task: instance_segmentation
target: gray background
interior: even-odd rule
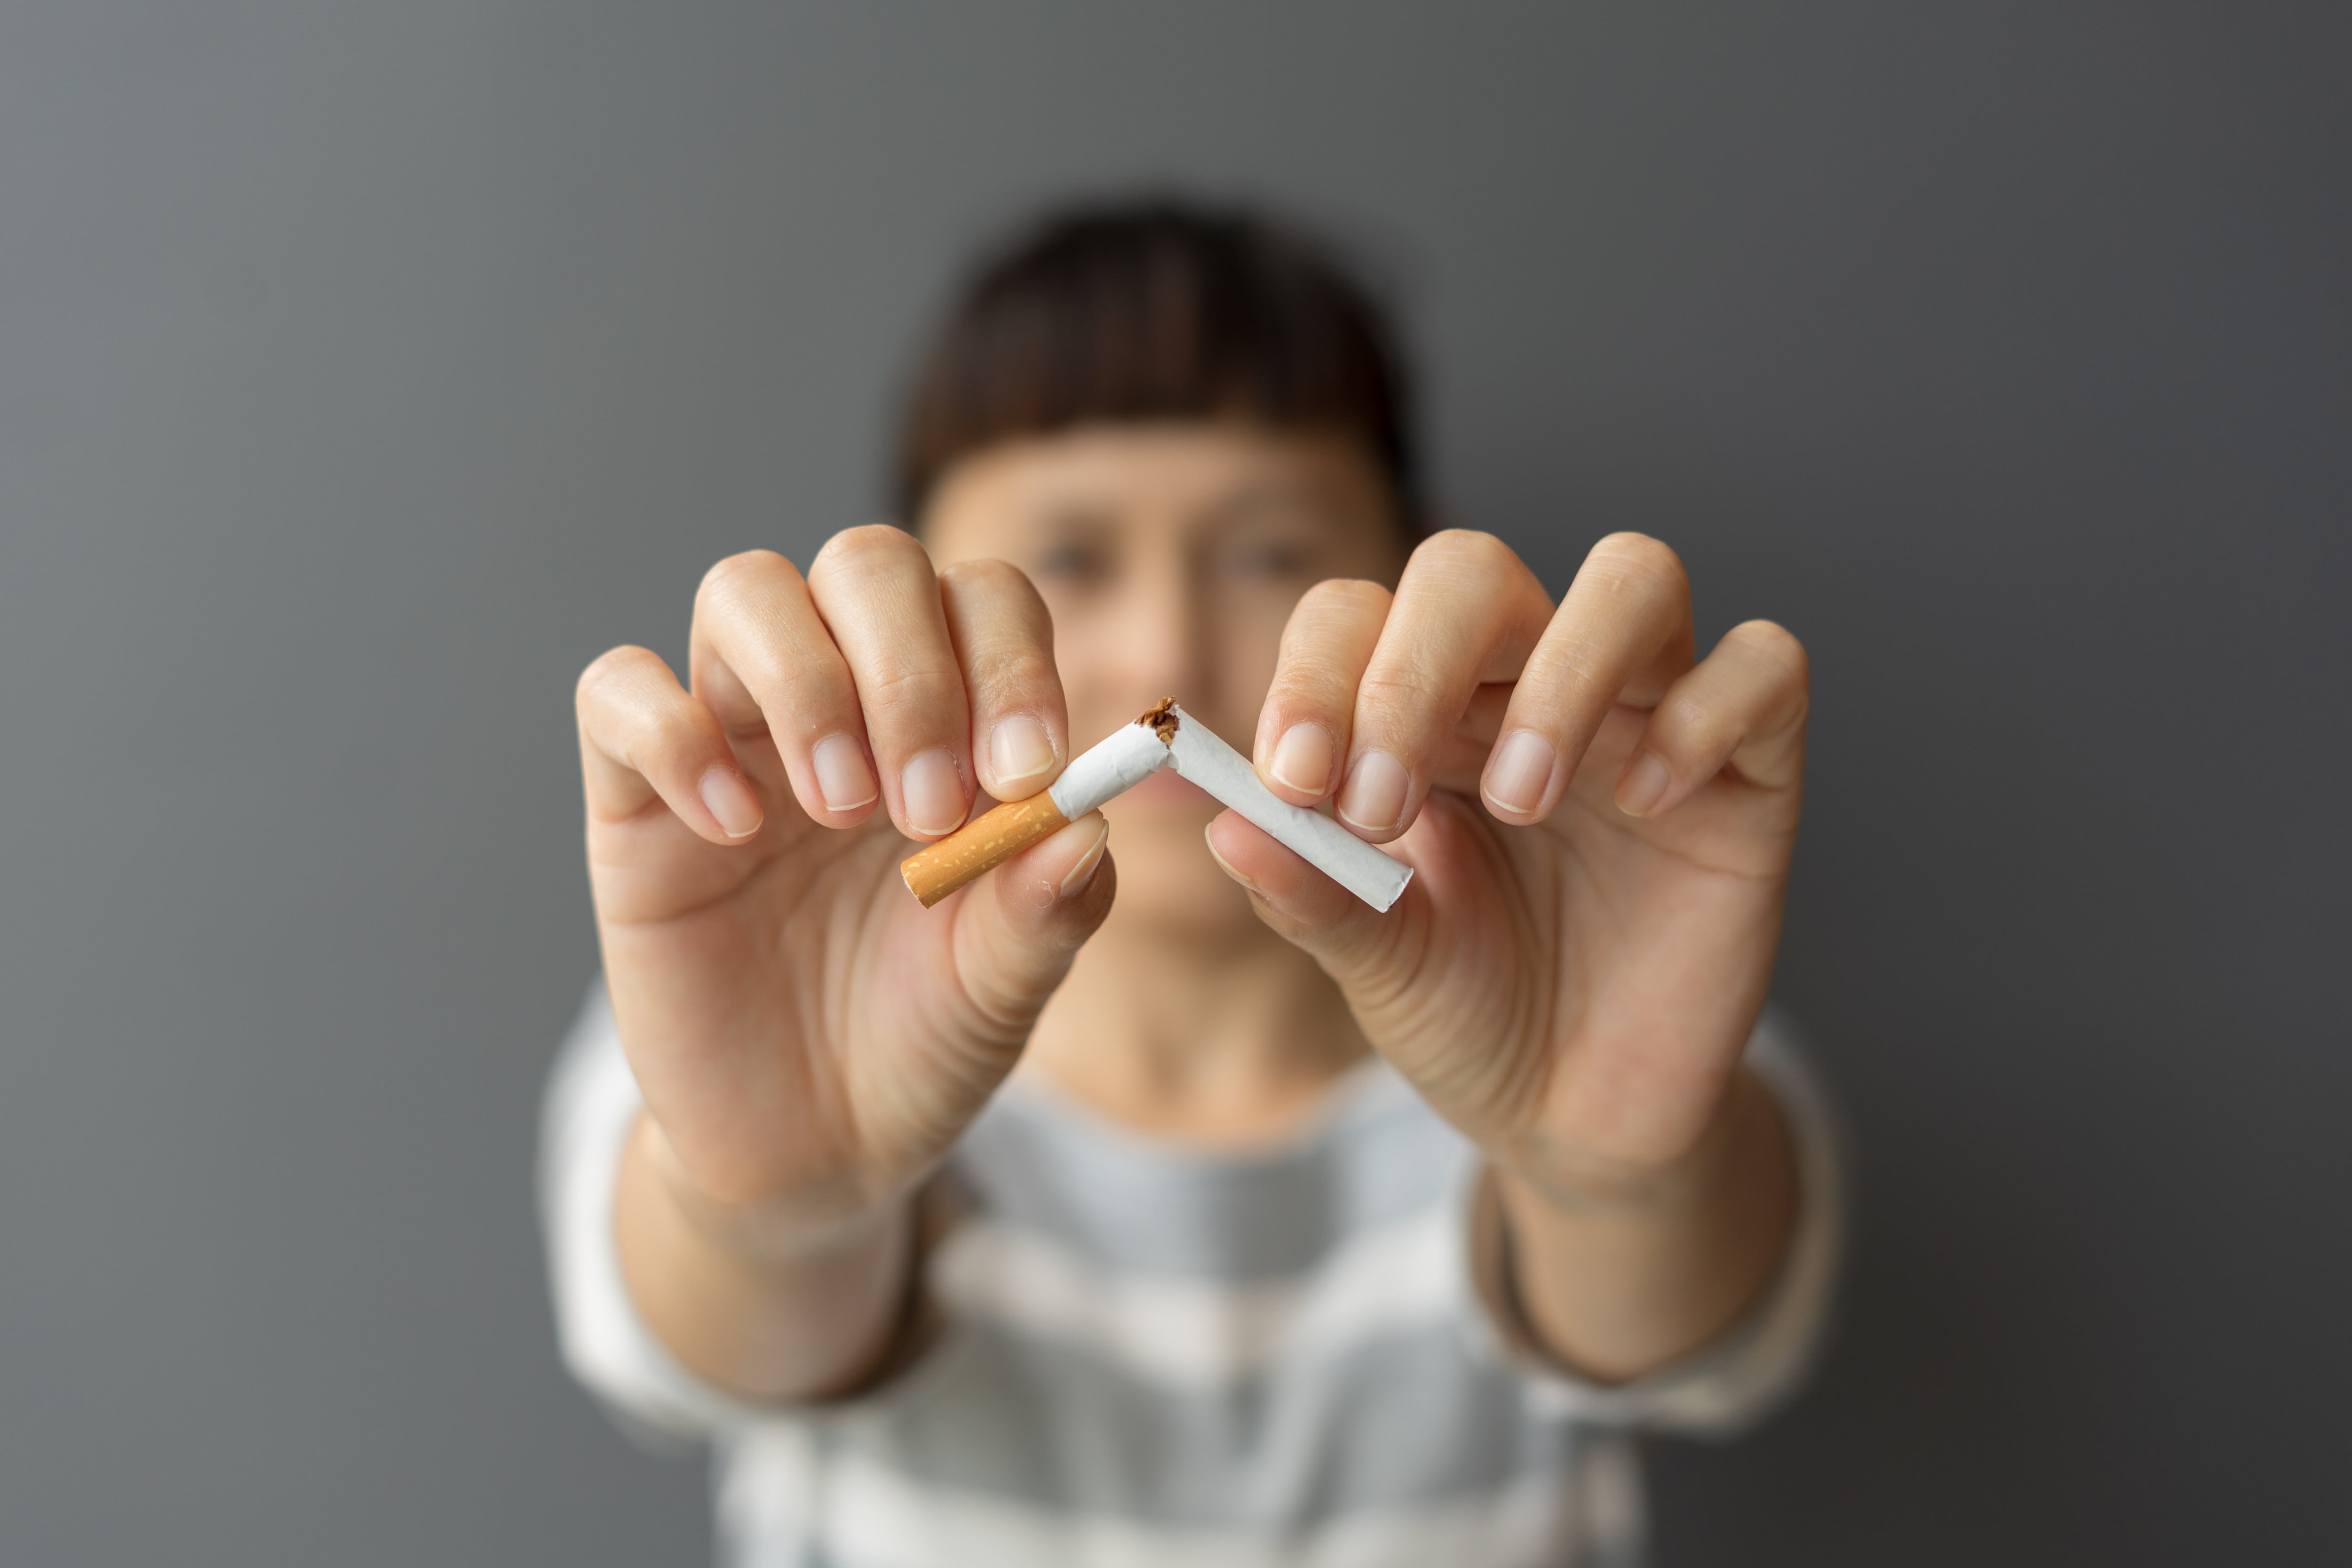
[[[679,649],[693,583],[718,554],[761,543],[795,552],[877,512],[877,435],[902,359],[954,256],[1035,198],[1157,178],[1297,202],[1375,255],[1412,304],[1432,384],[1442,482],[1459,517],[1518,541],[1555,584],[1601,531],[1650,529],[1686,553],[1707,628],[1769,613],[1801,631],[1818,662],[1815,775],[1780,989],[1827,1054],[1857,1131],[1864,1184],[1846,1332],[1815,1394],[1752,1442],[1654,1454],[1667,1564],[2352,1561],[2341,1483],[2347,1376],[2346,921],[2352,235],[2342,6],[1282,6],[94,5],[0,7],[0,1559],[13,1563],[698,1561],[708,1539],[700,1470],[630,1451],[558,1368],[528,1194],[539,1076],[592,968],[568,703],[576,669],[616,640]]]

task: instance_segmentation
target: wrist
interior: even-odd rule
[[[1514,1306],[1538,1346],[1580,1373],[1616,1384],[1671,1363],[1719,1335],[1747,1311],[1774,1276],[1796,1218],[1795,1155],[1778,1104],[1763,1083],[1742,1073],[1727,1088],[1704,1137],[1666,1167],[1581,1158],[1525,1174],[1498,1169],[1495,1184]]]
[[[1736,1068],[1696,1135],[1671,1150],[1628,1152],[1626,1141],[1576,1136],[1539,1126],[1486,1151],[1507,1198],[1535,1199],[1556,1210],[1583,1215],[1648,1215],[1701,1201],[1733,1163],[1745,1129],[1759,1112],[1769,1116],[1769,1091],[1743,1068]]]
[[[711,1248],[751,1264],[792,1266],[891,1243],[905,1221],[908,1205],[902,1191],[876,1194],[850,1177],[819,1181],[769,1196],[751,1200],[715,1194],[699,1184],[652,1116],[640,1113],[624,1158],[636,1164],[677,1228]]]
[[[912,1205],[902,1202],[856,1205],[725,1202],[661,1168],[664,1142],[650,1118],[640,1118],[625,1146],[611,1220],[621,1275],[633,1306],[649,1331],[690,1372],[720,1388],[758,1399],[800,1401],[835,1396],[877,1374],[910,1319],[919,1245]]]

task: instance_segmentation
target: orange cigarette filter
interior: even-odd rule
[[[1176,728],[1174,699],[1171,697],[1074,760],[1050,788],[1027,800],[1000,805],[945,838],[904,859],[900,867],[905,882],[925,907],[929,908],[997,865],[1090,812],[1165,765],[1170,759],[1169,742]]]
[[[899,868],[908,888],[928,909],[1003,861],[1044,839],[1068,823],[1049,792],[1041,792],[1026,800],[998,805],[947,838],[931,845],[903,860]]]

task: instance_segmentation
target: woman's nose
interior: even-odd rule
[[[1120,607],[1113,626],[1113,642],[1121,675],[1150,701],[1168,695],[1198,697],[1198,685],[1203,665],[1202,596],[1188,571],[1167,569],[1139,576],[1133,591]]]

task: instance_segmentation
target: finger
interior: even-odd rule
[[[1402,902],[1386,915],[1375,910],[1292,850],[1230,810],[1213,820],[1204,833],[1210,852],[1223,870],[1248,891],[1262,921],[1307,953],[1353,994],[1356,982],[1398,969],[1392,956],[1414,925]],[[1409,885],[1404,898],[1416,899],[1416,889]]]
[[[1670,811],[1728,765],[1752,784],[1775,789],[1792,787],[1801,778],[1805,725],[1809,706],[1809,664],[1799,639],[1774,623],[1758,620],[1732,628],[1707,658],[1669,687],[1651,718],[1615,788],[1617,805],[1633,816],[1655,816]]]
[[[1465,712],[1480,683],[1514,679],[1551,617],[1551,604],[1540,584],[1513,552],[1492,535],[1454,529],[1434,536],[1414,550],[1355,695],[1346,780],[1335,803],[1338,814],[1360,836],[1379,843],[1395,837],[1411,825],[1433,781],[1433,763]]]
[[[752,742],[772,743],[790,790],[813,820],[831,827],[846,828],[867,819],[879,795],[856,689],[847,664],[820,616],[807,585],[792,563],[772,551],[754,551],[730,557],[709,570],[698,592],[690,647],[693,689],[718,717],[740,753],[752,752]]]
[[[738,765],[718,718],[680,687],[669,668],[656,655],[643,647],[623,647],[601,656],[583,671],[575,692],[588,809],[593,821],[618,822],[635,816],[658,800],[698,835],[716,844],[742,844],[757,834],[765,815],[758,793]]]
[[[1598,729],[1615,703],[1648,707],[1691,662],[1692,630],[1687,576],[1678,556],[1664,543],[1643,535],[1620,532],[1596,543],[1522,670],[1505,715],[1501,735],[1487,762],[1479,789],[1491,815],[1513,825],[1541,821],[1556,806]]]
[[[1329,795],[1339,783],[1339,762],[1347,755],[1358,689],[1373,655],[1393,598],[1387,589],[1372,582],[1334,579],[1311,587],[1294,610],[1282,635],[1276,673],[1261,712],[1254,749],[1257,772],[1274,793],[1292,805],[1312,806]]]
[[[821,551],[808,575],[815,607],[848,664],[890,815],[902,832],[919,840],[940,838],[961,825],[972,802],[969,710],[934,569],[920,545],[898,529],[877,525],[837,533]]]
[[[1108,823],[1098,811],[1087,814],[942,901],[954,910],[953,955],[959,981],[984,1037],[1007,1047],[1019,1044],[1064,977],[1077,951],[1110,911],[1117,879],[1108,855]]]
[[[1475,689],[1464,715],[1432,758],[1430,767],[1433,787],[1472,797],[1477,794],[1478,781],[1495,742],[1499,735],[1514,683],[1488,681]]]
[[[1052,782],[1069,754],[1065,697],[1054,661],[1051,615],[1028,577],[1003,561],[978,561],[953,565],[939,576],[944,615],[970,704],[969,727],[981,784],[999,801],[1024,800]]]

